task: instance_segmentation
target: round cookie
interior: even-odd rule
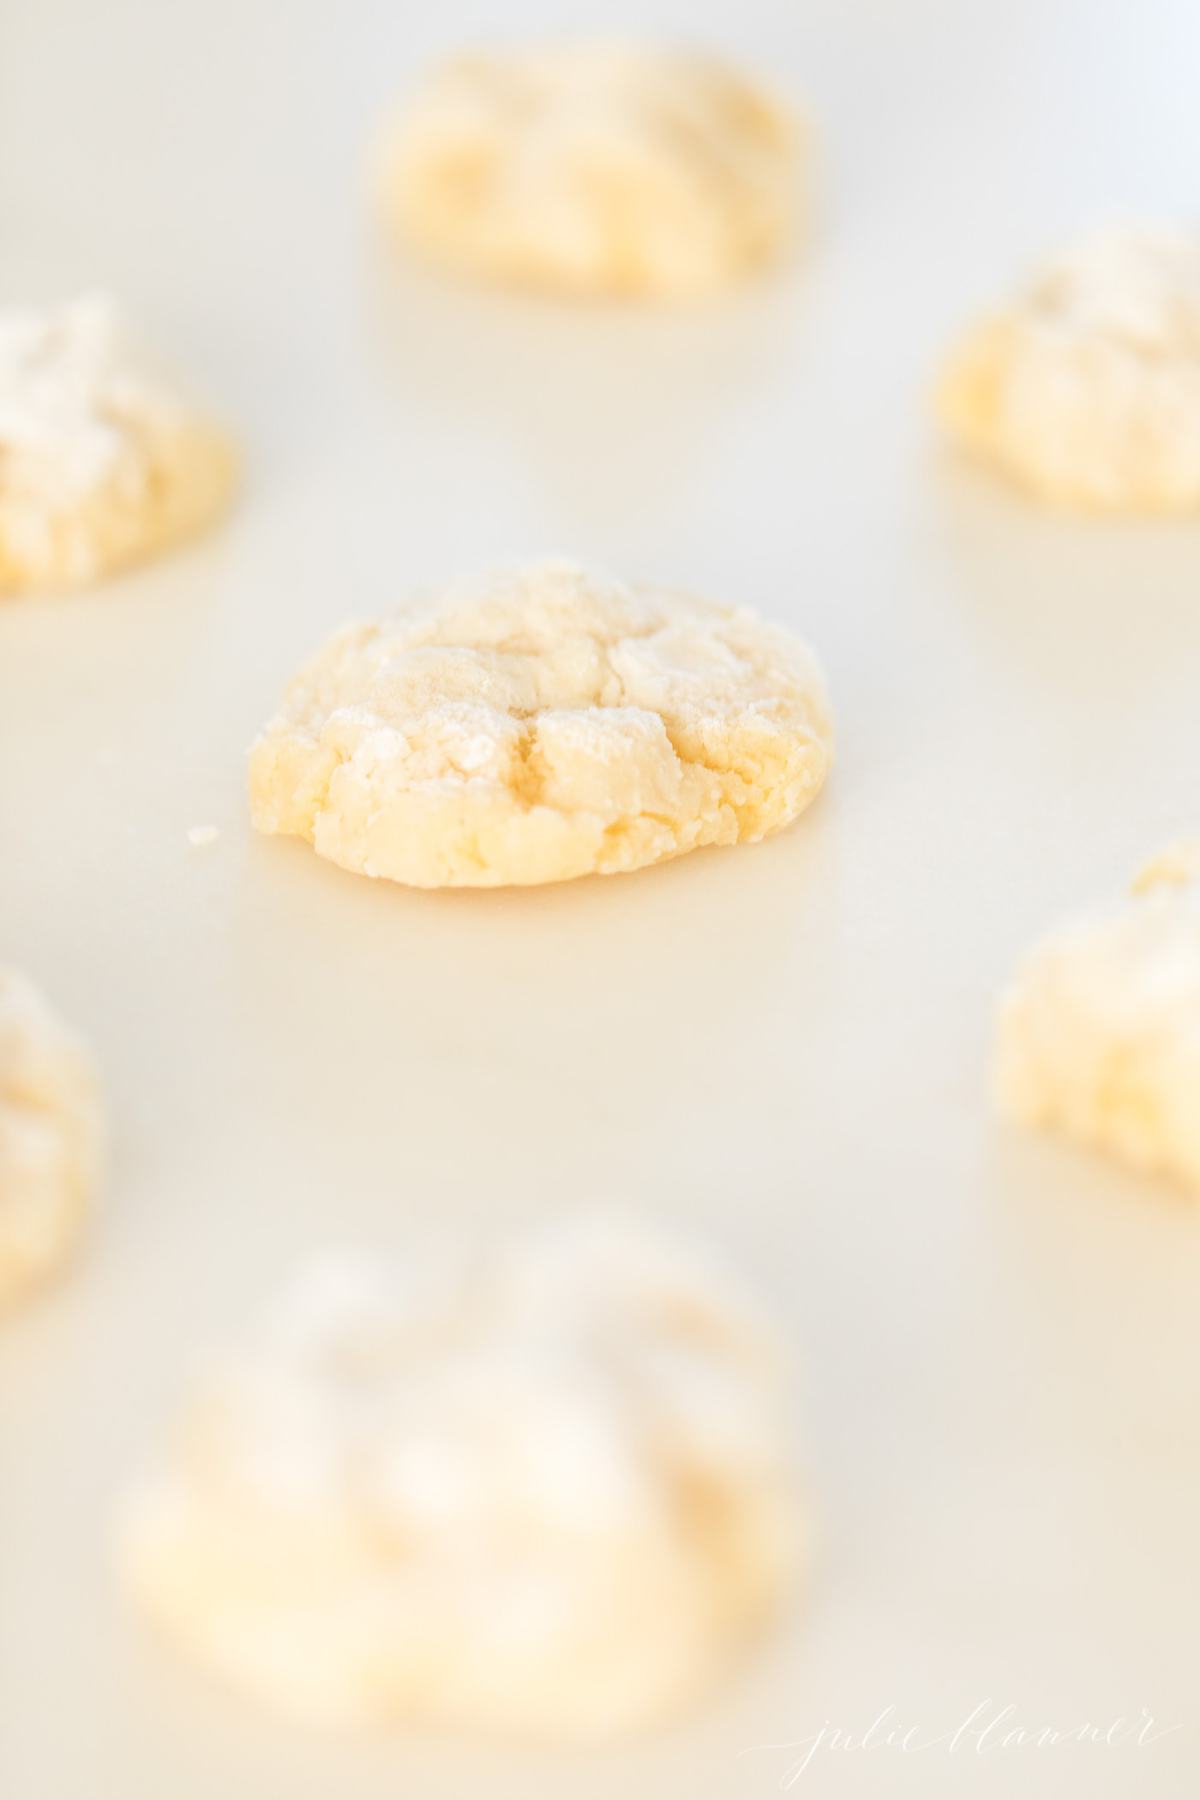
[[[203,1366],[172,1444],[132,1489],[120,1521],[120,1556],[131,1590],[174,1639],[258,1699],[314,1723],[363,1725],[404,1722],[569,1739],[621,1732],[669,1714],[704,1691],[776,1605],[798,1562],[799,1528],[783,1381],[771,1336],[719,1272],[678,1247],[626,1226],[596,1221],[554,1227],[469,1260],[330,1256],[311,1265],[242,1344]]]
[[[759,87],[711,56],[650,45],[586,43],[456,58],[430,77],[386,141],[382,157],[384,204],[405,236],[439,260],[478,278],[576,295],[683,299],[721,288],[774,257],[792,227],[797,204],[797,130],[783,106]]]
[[[92,1064],[79,1040],[60,1021],[31,982],[15,972],[0,967],[0,1312],[67,1258],[87,1216],[99,1175],[103,1135],[100,1105]]]
[[[303,668],[250,753],[250,809],[258,830],[300,836],[344,869],[423,887],[527,884],[632,870],[705,845],[758,840],[788,824],[816,798],[831,760],[831,729],[822,678],[806,646],[752,614],[657,588],[630,585],[565,562],[545,562],[483,579],[390,619],[341,631]]]
[[[937,398],[942,423],[953,437],[1039,497],[1060,505],[1113,513],[1179,513],[1200,508],[1200,231],[1145,227],[1108,230],[1086,240],[1042,273],[1011,307],[981,322],[948,361]]]
[[[42,311],[0,311],[0,594],[85,583],[157,552],[199,530],[226,504],[234,480],[235,458],[227,436],[196,414],[130,350],[111,301],[89,296]]]
[[[1164,1174],[1200,1191],[1200,842],[1176,845],[1142,872],[1129,899],[1059,930],[1028,957],[1002,1002],[996,1089],[1002,1109],[1022,1123],[1059,1130],[1140,1170]]]

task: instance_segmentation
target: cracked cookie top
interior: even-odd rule
[[[831,728],[822,679],[812,654],[799,640],[746,611],[608,577],[563,561],[549,561],[487,577],[383,621],[340,631],[300,672],[250,754],[250,792],[253,821],[264,832],[298,835],[346,869],[420,886],[525,884],[634,869],[704,845],[757,840],[785,826],[810,804],[824,781],[831,757]]]
[[[663,47],[599,43],[459,56],[432,75],[391,134],[382,153],[385,200],[405,234],[445,262],[485,278],[579,294],[682,298],[717,288],[771,257],[791,226],[796,199],[797,132],[781,104],[715,58]]]

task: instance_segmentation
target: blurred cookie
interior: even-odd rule
[[[79,1039],[63,1025],[33,984],[17,972],[0,967],[0,1311],[67,1259],[90,1209],[101,1161],[102,1121],[96,1081],[90,1060]]]
[[[1143,871],[1130,898],[1060,930],[1037,948],[1021,967],[1001,1006],[997,1087],[1002,1109],[1024,1123],[1056,1129],[1144,1171],[1161,1173],[1200,1190],[1200,841],[1175,846]]]
[[[385,205],[406,237],[439,260],[479,278],[579,295],[681,299],[717,290],[775,257],[793,227],[797,200],[799,150],[796,124],[779,101],[714,57],[651,45],[586,43],[457,57],[430,77],[386,141],[381,164]]]
[[[1012,305],[979,324],[947,362],[938,397],[938,411],[949,434],[1043,499],[1066,506],[1118,513],[1183,513],[1200,507],[1200,231],[1146,227],[1109,230],[1086,240],[1044,271]]]
[[[402,1721],[564,1738],[619,1732],[667,1715],[703,1691],[776,1604],[797,1563],[799,1531],[784,1387],[771,1335],[713,1266],[641,1230],[597,1221],[547,1229],[475,1259],[325,1257],[303,1273],[245,1342],[202,1366],[172,1444],[129,1496],[119,1538],[125,1574],[151,1615],[179,1641],[245,1690],[311,1722],[366,1725]]]
[[[225,433],[200,417],[130,349],[111,301],[90,296],[42,311],[0,311],[0,594],[84,583],[158,552],[204,527],[226,505],[234,479],[235,457]]]

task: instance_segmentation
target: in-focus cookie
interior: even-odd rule
[[[99,1176],[103,1133],[97,1086],[91,1062],[79,1039],[63,1025],[31,982],[15,972],[0,967],[0,1312],[68,1257],[86,1219]]]
[[[947,363],[938,398],[939,415],[952,436],[1039,496],[1054,503],[1100,511],[1139,513],[1187,512],[1200,507],[1200,230],[1147,227],[1109,230],[1087,239],[1044,271],[1011,306],[978,325]]]
[[[385,205],[404,235],[440,260],[476,277],[578,295],[686,298],[720,288],[774,257],[793,225],[797,202],[797,127],[783,105],[722,62],[703,54],[646,45],[582,44],[458,57],[432,75],[387,139],[381,157]]]
[[[250,807],[258,830],[300,836],[344,869],[424,887],[526,884],[635,869],[702,846],[759,840],[793,820],[816,797],[830,764],[831,728],[822,678],[806,646],[750,613],[666,590],[628,584],[565,562],[545,562],[463,586],[387,620],[340,631],[300,673],[250,754]]]
[[[1160,1173],[1200,1190],[1200,840],[1178,845],[1151,864],[1137,880],[1132,898],[1066,927],[1038,947],[1021,968],[1003,1001],[1000,1015],[997,1090],[1003,1110],[1024,1123],[1058,1130],[1142,1170]]]
[[[0,594],[83,583],[144,558],[201,529],[225,506],[234,480],[235,458],[226,434],[198,415],[131,349],[111,301],[90,297],[38,311],[0,311]]]
[[[173,1443],[133,1489],[120,1521],[121,1560],[134,1592],[169,1634],[246,1691],[309,1721],[361,1725],[401,1721],[566,1738],[622,1731],[670,1713],[703,1691],[776,1604],[795,1567],[800,1539],[785,1388],[771,1335],[714,1267],[640,1230],[594,1222],[557,1227],[475,1259],[329,1257],[311,1266],[242,1345],[202,1367]]]

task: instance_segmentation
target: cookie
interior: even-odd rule
[[[1109,230],[1086,240],[1044,271],[1011,306],[979,324],[948,361],[938,396],[938,411],[949,434],[1044,501],[1101,512],[1158,514],[1190,512],[1200,507],[1200,231],[1146,227]]]
[[[307,1722],[362,1726],[401,1722],[568,1739],[620,1732],[669,1714],[704,1691],[774,1608],[796,1567],[800,1538],[783,1377],[771,1333],[718,1270],[677,1245],[626,1225],[596,1220],[559,1225],[470,1257],[327,1256],[308,1268],[240,1345],[203,1365],[172,1442],[131,1489],[118,1531],[122,1566],[135,1595],[174,1639],[246,1692]]]
[[[204,527],[226,504],[233,484],[235,460],[229,439],[218,428],[198,416],[131,350],[111,301],[88,297],[40,311],[0,311],[0,594],[86,583],[162,550]]]
[[[1002,1109],[1022,1123],[1058,1130],[1139,1170],[1160,1174],[1200,1191],[1200,840],[1175,846],[1142,872],[1129,899],[1062,929],[1029,956],[1002,1003],[996,1088]]]
[[[636,869],[705,845],[755,841],[783,828],[812,802],[824,781],[831,757],[831,729],[821,674],[805,645],[750,613],[655,587],[628,584],[565,562],[546,562],[488,577],[381,622],[342,630],[304,667],[250,753],[252,819],[260,831],[300,836],[343,869],[422,887],[527,884]]]
[[[0,1311],[6,1309],[68,1257],[88,1215],[99,1176],[103,1131],[97,1086],[91,1062],[80,1041],[61,1022],[32,983],[15,971],[0,968]]]
[[[710,56],[650,45],[576,44],[458,57],[433,74],[384,143],[381,178],[385,206],[404,236],[437,259],[477,278],[574,295],[683,299],[721,288],[774,258],[791,229],[797,203],[798,131],[788,111],[761,87]]]

